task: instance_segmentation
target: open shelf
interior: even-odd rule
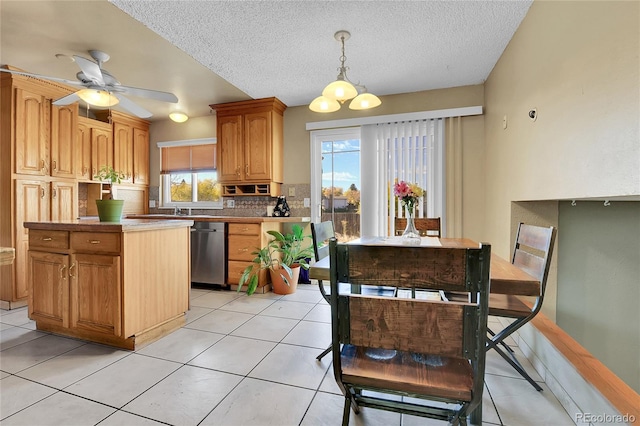
[[[223,196],[277,196],[281,194],[281,183],[272,183],[254,184],[241,184],[233,185],[227,184],[223,185]]]

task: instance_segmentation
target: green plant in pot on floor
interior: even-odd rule
[[[103,166],[94,177],[102,182],[110,182],[110,189],[108,194],[105,194],[103,199],[96,201],[99,219],[103,222],[118,222],[121,220],[124,203],[124,200],[118,200],[114,199],[114,184],[119,184],[125,176],[124,173],[115,170],[110,166]]]
[[[253,264],[245,269],[239,281],[238,292],[247,283],[247,294],[250,295],[254,293],[258,285],[260,271],[267,269],[270,275],[274,293],[279,294],[289,294],[295,292],[298,282],[300,268],[309,269],[308,259],[313,257],[313,249],[310,245],[305,247],[303,241],[311,236],[305,236],[301,225],[293,224],[291,233],[283,234],[277,230],[266,231],[272,238],[266,246],[252,253],[256,256],[253,260]]]

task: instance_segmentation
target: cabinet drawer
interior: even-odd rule
[[[252,235],[259,236],[261,232],[261,224],[229,223],[228,228],[228,234],[233,235]],[[259,240],[258,243],[259,246]]]
[[[227,284],[232,285],[237,285],[245,269],[253,263],[248,262],[236,261],[228,261],[227,266],[227,274],[228,272]],[[259,286],[264,285],[267,281],[267,270],[261,270],[259,273]],[[243,290],[246,291],[247,287],[243,285]]]
[[[252,261],[255,256],[253,252],[259,250],[260,244],[260,236],[229,236],[228,241],[228,259],[235,260]]]
[[[29,230],[29,248],[69,249],[69,231],[57,231],[35,230]]]
[[[71,246],[74,250],[82,252],[99,252],[120,253],[120,233],[107,233],[85,232],[73,232],[71,235]]]

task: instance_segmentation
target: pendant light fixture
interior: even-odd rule
[[[353,110],[365,110],[379,106],[382,103],[378,97],[367,92],[366,86],[350,82],[347,76],[347,67],[345,67],[346,56],[345,55],[345,41],[350,38],[350,32],[343,30],[334,33],[334,38],[341,43],[342,50],[342,54],[340,58],[341,65],[338,69],[339,73],[335,81],[326,86],[323,91],[321,96],[314,99],[308,107],[315,112],[325,113],[337,111],[345,101],[352,99],[348,107]],[[360,94],[357,92],[360,88]]]

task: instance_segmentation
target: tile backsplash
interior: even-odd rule
[[[223,197],[225,206],[228,200],[235,200],[235,208],[211,209],[192,209],[190,214],[205,214],[219,216],[256,217],[263,217],[267,215],[267,207],[276,205],[277,197],[263,196],[238,196],[234,197]],[[304,207],[304,198],[310,198],[310,184],[282,184],[282,192],[285,196],[291,212],[291,216],[300,217],[309,217],[311,213],[310,207]],[[159,206],[159,187],[149,187],[149,199],[155,201],[157,206]],[[155,207],[149,209],[149,214],[166,213],[167,209]],[[291,187],[296,196],[287,196],[290,192]]]

